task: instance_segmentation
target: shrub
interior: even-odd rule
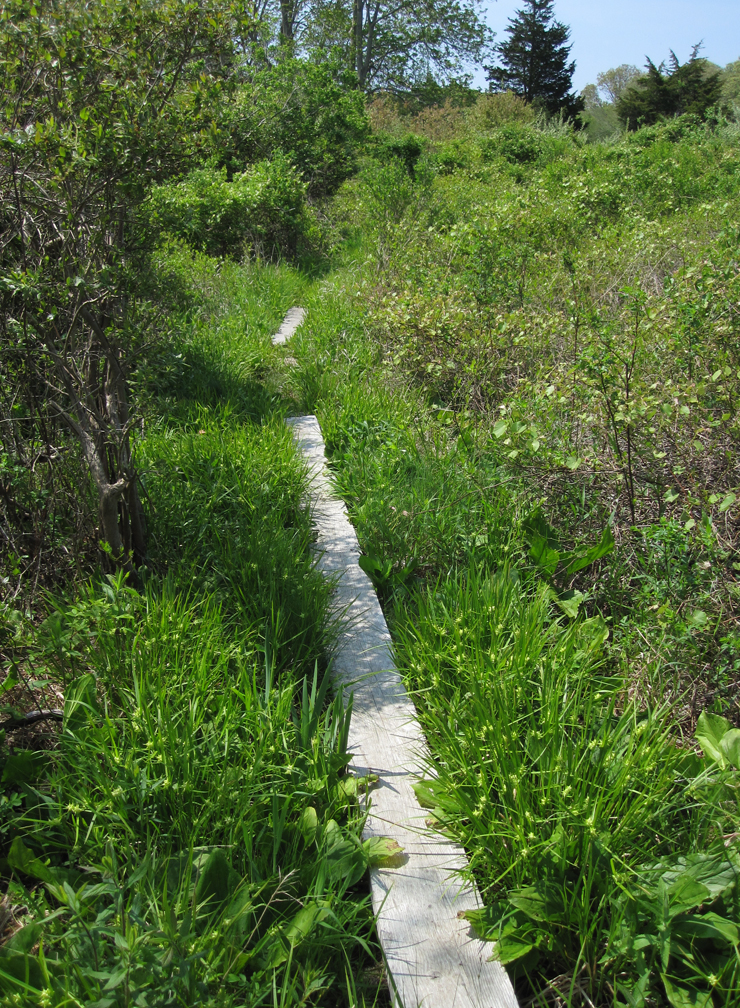
[[[424,140],[412,133],[408,133],[402,136],[397,136],[378,137],[374,153],[377,159],[384,164],[391,164],[396,161],[402,162],[410,176],[414,177],[416,165],[426,146]]]
[[[154,188],[151,200],[151,216],[163,229],[185,240],[196,249],[213,254],[237,255],[246,249],[266,257],[295,255],[301,240],[308,237],[314,227],[306,206],[306,187],[297,171],[282,156],[270,161],[260,161],[228,182],[226,169],[203,168],[194,170],[178,182]]]
[[[485,94],[481,95],[475,105],[467,114],[468,121],[474,130],[485,131],[496,129],[508,123],[532,123],[536,117],[536,113],[533,107],[522,98],[510,91],[506,91],[495,94]]]
[[[328,65],[319,66],[298,60],[287,60],[255,75],[252,81],[238,92],[234,101],[224,112],[220,132],[227,138],[217,154],[220,164],[225,165],[230,173],[242,172],[246,165],[266,158],[273,159],[282,154],[299,170],[312,197],[332,194],[354,172],[358,153],[370,132],[364,96],[336,77]]]

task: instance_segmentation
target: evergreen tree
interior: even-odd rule
[[[672,50],[668,67],[662,63],[657,67],[649,58],[646,66],[647,74],[634,82],[622,94],[617,103],[617,112],[620,119],[629,129],[636,129],[641,125],[650,125],[663,118],[689,113],[704,118],[708,109],[719,102],[722,94],[722,80],[719,72],[712,72],[706,60],[698,56],[700,45],[695,45],[687,63],[681,65]]]
[[[510,90],[555,116],[562,111],[571,117],[583,109],[583,101],[571,91],[575,62],[568,62],[571,48],[568,44],[570,28],[554,19],[552,0],[525,0],[525,7],[518,11],[507,27],[508,39],[498,44],[495,49],[500,58],[501,66],[486,67],[491,92]]]

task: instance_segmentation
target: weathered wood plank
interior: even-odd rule
[[[294,307],[288,310],[278,331],[272,336],[272,344],[283,344],[289,340],[302,323],[305,317],[305,310],[301,307]]]
[[[455,873],[465,865],[465,853],[458,845],[425,828],[425,813],[419,806],[411,785],[423,772],[426,744],[413,706],[393,662],[390,636],[371,582],[358,565],[359,545],[343,503],[333,495],[325,464],[324,445],[317,418],[310,416],[288,419],[308,465],[322,571],[337,577],[336,605],[350,617],[333,659],[333,674],[338,682],[354,691],[354,707],[350,737],[354,773],[379,775],[379,787],[372,791],[365,836],[388,836],[396,840],[406,852],[403,866],[371,871],[371,887],[378,932],[398,1005],[409,1008],[516,1008],[517,1002],[507,974],[500,964],[487,961],[492,947],[476,938],[457,912],[481,905],[475,888],[462,885]]]

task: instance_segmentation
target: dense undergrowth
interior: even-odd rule
[[[328,586],[313,568],[305,478],[282,418],[288,411],[319,414],[339,492],[348,503],[432,752],[429,778],[417,787],[435,825],[464,843],[486,907],[470,920],[512,974],[522,1005],[730,1008],[740,994],[739,817],[738,451],[740,167],[737,122],[686,117],[597,144],[560,122],[544,122],[512,96],[399,118],[390,106],[377,108],[360,172],[348,180],[367,125],[355,92],[338,103],[333,146],[314,130],[316,95],[342,90],[324,68],[293,86],[288,60],[274,81],[258,79],[224,102],[214,150],[164,174],[136,208],[136,234],[162,240],[156,252],[136,245],[135,309],[116,333],[126,351],[126,390],[137,409],[100,451],[132,447],[123,476],[140,492],[149,529],[138,572],[102,575],[123,558],[96,554],[95,498],[74,439],[54,412],[50,377],[9,324],[4,345],[24,350],[3,373],[2,388],[23,387],[3,406],[3,606],[0,612],[6,726],[0,811],[3,886],[0,989],[7,1004],[114,1006],[357,1004],[377,965],[362,875],[385,851],[362,843],[356,781],[345,773],[348,712],[327,687],[326,663],[334,631]],[[205,255],[299,254],[311,253],[313,274]],[[286,352],[269,342],[286,308],[301,302],[309,315]],[[262,88],[294,123],[283,137],[273,116],[253,122]],[[21,727],[28,708],[65,708],[33,727]],[[4,290],[14,312],[36,289]],[[72,310],[69,333],[97,329]]]
[[[392,136],[334,201],[335,222],[355,243],[351,262],[315,288],[307,322],[290,347],[299,364],[287,380],[299,408],[319,415],[340,492],[347,502],[366,554],[362,561],[382,595],[403,669],[434,755],[431,776],[418,790],[439,826],[464,843],[487,907],[473,922],[514,977],[522,1004],[732,1006],[740,990],[738,878],[738,720],[737,530],[738,250],[740,163],[734,124],[703,125],[686,118],[598,146],[555,124],[516,123],[435,143]]]
[[[3,687],[6,713],[64,702],[61,730],[12,726],[5,751],[0,825],[6,893],[1,919],[8,938],[0,950],[2,1004],[118,1006],[341,1003],[363,991],[364,966],[372,964],[372,920],[361,878],[382,849],[361,844],[356,781],[345,773],[348,718],[340,696],[327,697],[326,658],[333,634],[328,587],[314,567],[303,470],[283,421],[284,405],[270,377],[271,334],[303,282],[275,269],[219,263],[171,244],[157,256],[157,267],[192,306],[176,325],[170,350],[136,379],[148,403],[145,433],[137,448],[149,513],[151,562],[139,591],[122,574],[93,580],[66,597],[52,597],[17,621],[2,645],[16,662]]]

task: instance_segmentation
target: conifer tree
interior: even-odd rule
[[[571,91],[575,62],[570,62],[569,27],[555,20],[552,0],[525,0],[525,6],[519,10],[506,29],[509,38],[494,47],[500,58],[501,66],[486,67],[491,91],[512,91],[526,100],[545,109],[549,114],[556,115],[562,111],[571,117],[583,109],[583,101]]]
[[[616,106],[618,116],[629,129],[636,129],[641,125],[650,125],[661,119],[687,113],[692,113],[703,119],[708,109],[719,102],[722,94],[722,80],[719,72],[712,72],[706,60],[698,56],[700,45],[695,45],[687,63],[681,64],[671,50],[668,68],[662,63],[657,67],[650,58],[646,64],[647,74],[636,81],[621,94]]]

